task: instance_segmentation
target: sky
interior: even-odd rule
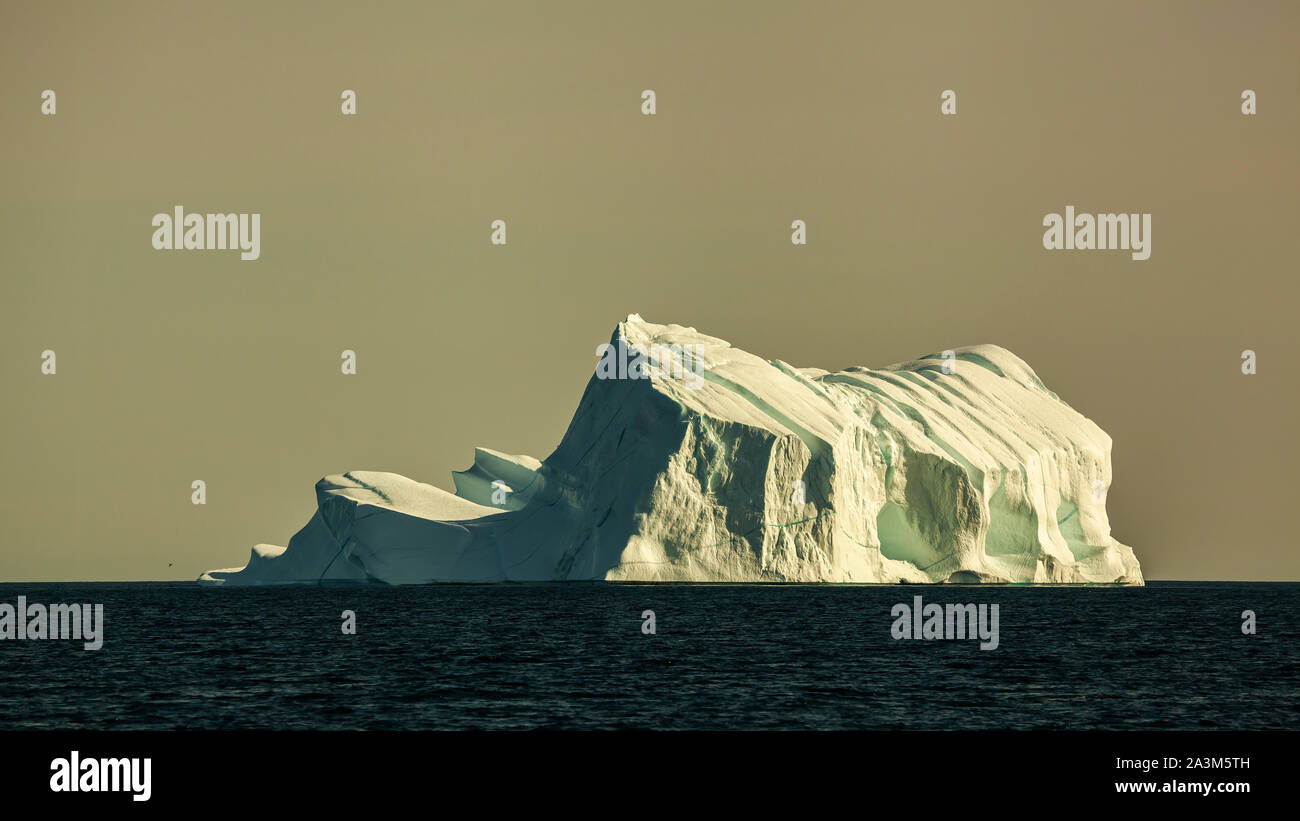
[[[543,458],[557,445],[612,327],[630,313],[696,328],[758,355],[810,368],[879,367],[963,344],[998,343],[1027,361],[1051,389],[1112,436],[1114,482],[1107,495],[1113,536],[1134,547],[1147,579],[1300,580],[1300,553],[1292,522],[1299,487],[1295,321],[1300,213],[1300,6],[1294,3],[571,3],[35,3],[7,1],[0,12],[0,581],[193,579],[205,570],[242,564],[255,542],[282,544],[313,514],[315,480],[347,470],[387,470],[452,490],[451,471],[469,467],[475,445]],[[1151,213],[1151,256],[1043,249],[1043,218],[1070,205],[1078,211]],[[261,254],[154,250],[152,217],[180,205],[188,211],[261,214]],[[342,90],[357,92],[357,115],[341,114]],[[807,222],[807,245],[789,242],[794,219]],[[489,242],[495,219],[507,221],[507,245]],[[356,351],[357,374],[341,374],[341,351]],[[956,92],[957,114],[940,113],[942,91]],[[1257,114],[1241,113],[1243,89],[1256,92]],[[56,114],[41,114],[43,90],[56,92]],[[656,114],[641,114],[643,90],[656,92]],[[1245,349],[1256,351],[1257,374],[1240,371]],[[206,505],[192,505],[193,481],[206,482]],[[43,351],[56,352],[56,374],[41,373]]]

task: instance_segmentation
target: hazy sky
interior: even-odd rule
[[[477,445],[544,458],[559,440],[595,364],[594,349],[627,313],[698,328],[755,353],[806,367],[880,366],[963,344],[998,343],[1023,356],[1054,391],[1113,436],[1114,484],[1107,497],[1114,537],[1133,546],[1148,579],[1299,579],[1296,307],[1300,210],[1300,7],[1295,3],[558,3],[5,3],[0,6],[0,398],[4,476],[0,481],[0,581],[192,579],[204,570],[242,564],[254,542],[284,543],[313,514],[316,479],[351,469],[390,470],[449,489]],[[188,210],[261,213],[261,259],[242,262],[236,252],[154,251],[150,218],[179,204]],[[1152,253],[1044,251],[1042,218],[1069,205],[1081,211],[1152,213]],[[508,246],[489,244],[491,220],[507,220]],[[791,220],[808,222],[808,246],[790,244]],[[357,351],[359,374],[340,374],[341,350]],[[358,115],[340,114],[341,90],[357,91]],[[942,90],[957,92],[958,115],[940,116]],[[657,115],[640,114],[642,89],[657,92]],[[1242,89],[1258,93],[1258,114],[1241,114]],[[207,482],[207,505],[191,505],[192,480]],[[42,90],[57,92],[57,114],[41,116]],[[1245,348],[1258,352],[1258,374],[1240,373]],[[44,349],[57,352],[57,375],[40,373]]]

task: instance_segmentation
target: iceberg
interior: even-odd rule
[[[316,485],[317,511],[284,547],[256,544],[245,567],[208,571],[198,581],[210,585],[549,581],[684,582],[1144,584],[1134,551],[1111,537],[1103,490],[1111,488],[1111,438],[1049,390],[1026,363],[1002,347],[977,344],[878,369],[854,367],[835,373],[760,358],[686,326],[653,324],[634,314],[616,326],[609,345],[632,355],[625,368],[596,370],[558,447],[543,461],[477,447],[471,468],[453,473],[455,493],[392,473],[357,471],[324,477]]]

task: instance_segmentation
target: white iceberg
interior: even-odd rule
[[[258,544],[244,568],[208,571],[198,581],[216,585],[542,581],[934,583],[1143,584],[1134,551],[1111,537],[1103,491],[1111,486],[1110,437],[1046,388],[1024,361],[992,344],[961,348],[876,370],[855,367],[836,373],[769,362],[684,326],[650,324],[634,314],[616,328],[610,344],[649,355],[675,345],[695,353],[689,380],[664,368],[649,378],[591,378],[560,446],[544,461],[477,448],[472,468],[454,474],[456,494],[391,473],[357,471],[326,477],[316,484],[318,510],[285,548]]]

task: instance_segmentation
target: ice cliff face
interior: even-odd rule
[[[227,585],[350,582],[418,583],[571,580],[745,582],[1143,583],[1133,550],[1111,538],[1103,497],[1111,482],[1109,436],[1047,389],[1026,363],[1002,348],[985,344],[875,370],[857,367],[834,373],[766,361],[687,327],[650,324],[634,314],[616,328],[610,343],[624,361],[592,376],[563,441],[544,462],[477,448],[473,467],[454,474],[456,494],[390,473],[355,472],[325,477],[316,486],[318,510],[285,548],[257,545],[245,568],[205,572],[199,582]]]

